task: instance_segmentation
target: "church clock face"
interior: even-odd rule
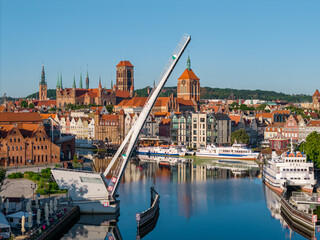
[[[184,80],[182,80],[182,85],[185,85],[186,83],[186,81]]]

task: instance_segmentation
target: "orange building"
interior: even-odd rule
[[[318,88],[313,95],[312,97],[313,101],[312,106],[313,109],[319,109],[320,107],[320,91],[319,93]]]
[[[16,123],[14,124],[10,124],[0,125],[0,165],[5,167],[10,166],[18,166],[36,164],[43,164],[60,163],[60,147],[50,141],[50,139],[46,133],[44,126],[40,123]]]
[[[178,78],[177,91],[177,98],[181,98],[185,100],[192,100],[197,103],[200,101],[200,80],[191,69],[191,62],[189,56],[187,62],[187,67],[180,77]]]

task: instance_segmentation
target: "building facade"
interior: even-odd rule
[[[45,164],[60,163],[60,147],[57,145],[51,142],[51,140],[46,133],[44,126],[40,123],[36,124],[30,124],[27,123],[23,124],[16,124],[0,125],[0,165],[5,167],[10,166],[17,166],[37,164]]]
[[[118,90],[130,92],[130,96],[133,97],[134,89],[134,74],[133,70],[134,66],[129,61],[123,60],[125,61],[120,61],[118,65],[115,67],[117,68],[116,73],[116,83]]]
[[[100,140],[104,141],[108,143],[117,144],[121,144],[125,136],[124,128],[125,116],[123,111],[120,111],[116,116],[115,114],[101,115],[98,109],[94,114],[95,132],[95,140]]]
[[[185,100],[192,100],[197,103],[200,101],[200,80],[191,69],[191,62],[189,56],[187,62],[187,67],[180,77],[178,78],[177,89],[177,98],[181,98]]]

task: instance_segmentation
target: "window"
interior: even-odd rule
[[[193,128],[197,128],[197,124],[193,124]]]
[[[80,177],[81,182],[89,183],[102,184],[102,182],[100,178],[83,177]]]

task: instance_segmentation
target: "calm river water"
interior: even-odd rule
[[[236,162],[230,163],[223,161],[194,159],[193,163],[182,163],[175,166],[163,167],[156,162],[149,162],[144,160],[128,164],[123,180],[119,188],[120,204],[120,214],[117,224],[111,224],[106,216],[83,216],[62,239],[66,240],[73,239],[107,239],[107,231],[114,231],[124,239],[136,239],[137,231],[137,224],[135,218],[135,214],[143,211],[150,207],[150,187],[154,186],[160,197],[160,216],[154,229],[146,235],[144,239],[279,239],[306,239],[292,230],[279,214],[279,205],[277,196],[262,184],[259,167],[252,163],[242,163]],[[152,161],[158,160],[153,157]]]

